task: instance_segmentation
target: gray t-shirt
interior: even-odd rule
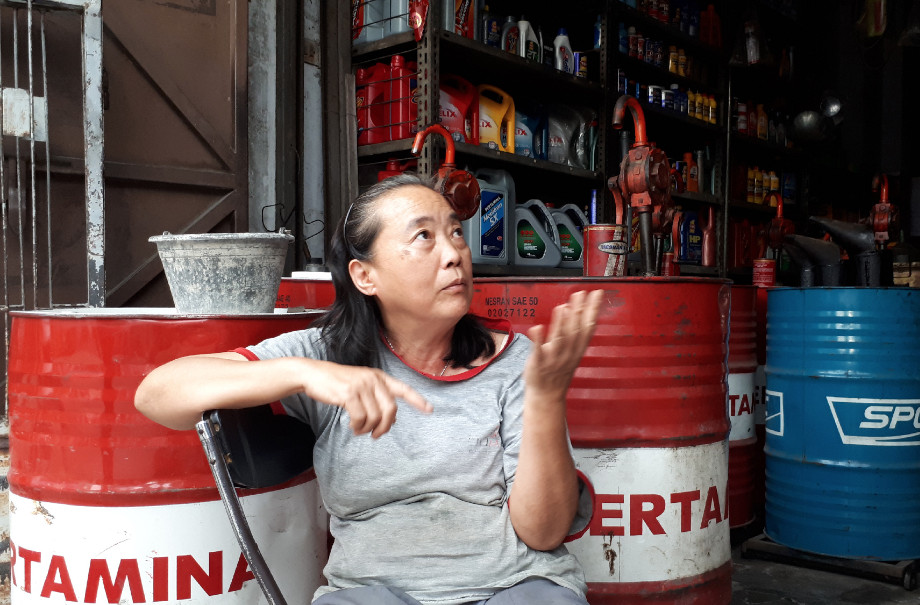
[[[583,595],[586,589],[582,567],[563,545],[549,552],[532,550],[518,538],[510,521],[508,498],[515,475],[521,439],[524,389],[523,368],[532,343],[525,337],[516,334],[504,350],[481,371],[439,379],[419,373],[405,364],[380,342],[378,346],[384,372],[409,385],[430,401],[434,412],[426,415],[401,402],[392,430],[378,439],[352,434],[347,413],[342,408],[322,404],[302,394],[283,399],[287,413],[310,424],[317,437],[313,461],[334,541],[324,574],[329,584],[319,588],[313,598],[338,589],[374,585],[400,588],[424,604],[450,605],[475,602],[491,597],[495,592],[532,577],[543,577]],[[317,328],[280,335],[248,349],[260,359],[294,356],[328,359]],[[588,521],[590,505],[583,496],[573,530],[581,529]]]

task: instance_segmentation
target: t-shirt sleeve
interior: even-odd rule
[[[302,357],[326,361],[327,355],[318,329],[307,329],[285,333],[263,341],[255,345],[249,346],[239,352],[249,359],[266,360],[287,357]],[[296,418],[310,425],[317,435],[320,431],[326,416],[335,410],[332,406],[325,405],[301,393],[282,398],[281,403],[286,414]]]
[[[506,502],[515,478],[519,455],[523,424],[524,390],[523,365],[522,361],[520,374],[509,383],[503,394],[501,437],[504,450],[504,469],[506,484],[505,502]],[[570,527],[566,541],[574,540],[585,532],[591,519],[594,495],[589,483],[576,465],[579,487],[579,498],[575,517]],[[570,457],[574,458],[574,450],[569,438],[568,443]]]

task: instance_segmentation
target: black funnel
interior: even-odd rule
[[[799,287],[810,287],[814,286],[814,263],[807,253],[801,248],[791,241],[786,241],[783,245],[783,251],[787,253],[790,258],[800,269],[799,282]]]
[[[851,257],[855,257],[864,252],[875,250],[874,233],[868,225],[857,223],[851,223],[833,219],[811,216],[810,220],[820,225],[848,252]]]
[[[820,269],[822,286],[840,286],[841,267],[840,250],[836,244],[819,239],[789,233],[785,237],[786,242],[792,242],[804,251]]]
[[[855,261],[856,285],[868,287],[881,287],[881,267],[882,263],[880,251],[872,250],[858,255],[853,260]]]

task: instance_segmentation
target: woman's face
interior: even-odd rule
[[[373,245],[371,260],[364,262],[379,305],[388,323],[403,318],[448,319],[455,322],[468,312],[472,298],[472,268],[471,253],[464,239],[460,220],[444,198],[433,190],[420,186],[406,186],[393,191],[377,201],[376,213],[382,226]]]

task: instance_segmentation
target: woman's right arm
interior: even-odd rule
[[[351,419],[350,425],[355,434],[370,433],[376,438],[388,431],[395,419],[397,397],[424,412],[430,412],[431,406],[414,390],[377,369],[342,365],[331,362],[300,357],[287,357],[251,362],[238,353],[228,352],[184,357],[159,366],[144,378],[135,395],[135,407],[147,417],[165,426],[176,429],[192,429],[206,410],[252,407],[273,402],[297,393],[303,393],[320,402],[345,408]]]

